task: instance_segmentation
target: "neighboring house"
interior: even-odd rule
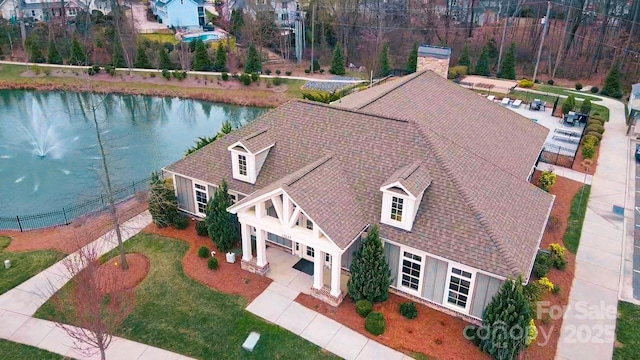
[[[303,17],[302,11],[308,2],[309,1],[285,0],[232,0],[226,2],[224,6],[231,6],[230,12],[225,10],[222,12],[231,14],[234,11],[242,11],[250,16],[255,17],[258,12],[273,12],[274,20],[277,25],[281,27],[293,27],[298,14],[300,11],[300,16]]]
[[[204,25],[207,21],[204,8],[205,2],[204,0],[151,0],[149,4],[152,12],[162,24],[166,24],[167,27],[186,28],[198,28]]]
[[[181,211],[204,218],[208,199],[213,196],[216,186],[226,179],[234,204],[228,211],[238,214],[242,236],[242,268],[260,274],[268,273],[270,267],[265,248],[269,246],[312,261],[315,267],[312,295],[336,306],[345,295],[340,288],[341,274],[348,273],[353,256],[367,230],[378,223],[391,273],[392,291],[470,319],[480,319],[484,308],[506,278],[523,274],[526,279],[530,275],[554,198],[529,182],[548,133],[547,129],[429,71],[422,71],[346,97],[333,106],[305,101],[293,101],[271,111],[258,119],[164,169],[165,175],[172,177]],[[330,281],[325,284],[323,267],[330,267]]]
[[[99,11],[106,15],[111,11],[109,0],[66,0],[63,2],[55,0],[0,0],[0,14],[4,19],[15,20],[20,16],[19,9],[22,8],[22,18],[29,19],[35,21],[60,21],[63,19],[69,20],[74,18],[81,11]]]

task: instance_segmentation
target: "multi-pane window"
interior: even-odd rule
[[[204,214],[206,213],[207,201],[208,201],[207,190],[206,186],[201,185],[199,184],[195,184],[195,194],[197,209],[198,213]]]
[[[403,203],[403,198],[394,197],[392,198],[391,211],[391,219],[394,220],[398,221],[402,221]]]
[[[467,306],[470,289],[472,274],[468,272],[456,268],[452,268],[449,286],[447,302],[454,305],[464,308]]]
[[[238,162],[239,168],[238,166],[239,172],[239,174],[243,176],[247,176],[248,172],[247,171],[247,159],[245,155],[238,155]]]
[[[326,263],[330,263],[331,261],[331,255],[327,253],[325,255],[325,259]]]
[[[403,254],[402,273],[402,284],[403,286],[417,291],[419,288],[419,282],[421,270],[422,257],[405,251]]]
[[[306,248],[306,252],[307,256],[314,257],[315,253],[314,248],[312,247],[307,246]]]
[[[307,219],[306,222],[306,228],[310,230],[313,230],[313,222]]]
[[[229,194],[230,199],[231,203],[231,204],[235,204],[237,201],[236,195],[234,194]]]

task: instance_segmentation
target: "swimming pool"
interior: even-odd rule
[[[205,32],[198,34],[192,34],[184,36],[183,41],[186,42],[191,42],[198,39],[202,40],[204,42],[208,42],[215,41],[223,39],[223,36],[215,32],[211,31],[212,32]]]

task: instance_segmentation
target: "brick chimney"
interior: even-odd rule
[[[418,51],[417,71],[430,70],[447,79],[450,58],[451,54],[451,49],[446,47],[433,46],[429,45],[420,45]]]

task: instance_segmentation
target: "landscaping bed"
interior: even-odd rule
[[[138,253],[130,253],[125,256],[128,266],[127,270],[123,271],[120,265],[120,256],[118,255],[103,263],[97,270],[97,276],[99,284],[98,287],[103,294],[107,294],[135,288],[148,274],[150,263],[148,258],[142,254]]]
[[[295,300],[307,307],[335,320],[348,327],[376,341],[414,357],[424,355],[431,359],[491,359],[488,355],[484,353],[470,341],[464,338],[463,330],[469,323],[421,304],[416,304],[418,311],[418,317],[410,320],[403,317],[398,310],[400,304],[409,300],[394,294],[389,294],[389,299],[382,303],[374,305],[374,310],[382,313],[386,320],[386,330],[382,335],[374,336],[365,330],[365,320],[356,313],[354,302],[347,296],[338,308],[333,307],[317,299],[301,293]]]
[[[135,289],[135,307],[115,335],[189,356],[202,359],[248,358],[253,359],[298,359],[302,358],[323,359],[337,358],[318,347],[278,326],[270,324],[243,309],[248,305],[246,299],[240,296],[227,294],[210,289],[187,276],[183,270],[182,260],[189,250],[189,244],[182,241],[147,233],[140,233],[125,243],[126,250],[131,253],[139,253],[145,255],[150,260],[150,269],[148,275]],[[240,347],[251,331],[258,331],[262,335],[253,353],[248,353]],[[53,302],[49,300],[36,313],[36,317],[52,320],[58,318]],[[65,286],[58,293],[59,297],[67,296],[70,290],[69,286]],[[116,256],[117,251],[112,251],[106,256],[111,257]]]

